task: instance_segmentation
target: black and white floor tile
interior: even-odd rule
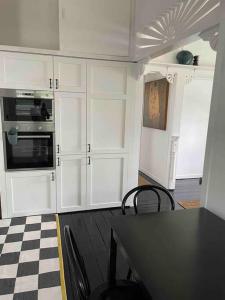
[[[0,300],[9,300],[13,299],[18,300],[39,300],[51,298],[55,300],[63,299],[61,289],[57,233],[56,219],[55,215],[43,215],[39,216],[24,217],[0,220]]]

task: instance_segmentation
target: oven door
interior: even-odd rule
[[[8,137],[7,131],[5,134],[4,138],[5,142],[5,166],[6,170],[10,170],[43,169],[49,169],[54,168],[55,164],[54,153],[54,132],[46,132],[42,133],[36,132],[18,132],[17,142],[12,143]]]
[[[20,121],[24,122],[28,121],[49,122],[53,121],[53,99],[37,98],[27,98],[19,97],[21,98],[11,97],[3,97],[2,102],[3,100],[3,121]]]

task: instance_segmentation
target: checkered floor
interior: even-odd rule
[[[35,300],[50,299],[50,297],[55,300],[62,299],[60,280],[59,257],[58,252],[57,229],[55,215],[43,215],[39,216],[24,217],[0,220],[0,300],[8,300],[12,299],[19,300]]]

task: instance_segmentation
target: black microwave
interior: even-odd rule
[[[2,121],[5,122],[54,122],[54,108],[53,93],[48,91],[36,91],[14,90],[10,90],[2,89],[0,92],[2,111]]]

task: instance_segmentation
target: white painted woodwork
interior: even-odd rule
[[[199,178],[203,176],[203,167],[205,155],[205,151],[209,117],[211,100],[213,79],[206,79],[196,78],[184,87],[184,94],[181,118],[180,134],[178,151],[176,175],[176,179],[195,178]]]
[[[223,78],[225,77],[225,66],[224,62],[225,58],[225,2],[223,2],[223,8],[220,9],[223,14],[223,19],[221,20],[219,32],[219,42],[218,47],[213,90],[210,114],[208,134],[207,139],[206,152],[203,176],[202,197],[202,204],[206,206],[206,208],[220,216],[224,219],[225,217],[225,202],[224,198],[225,178],[225,141],[224,137],[225,127],[225,120],[224,116],[225,108],[225,103],[224,99],[225,91],[225,86]]]
[[[159,53],[165,53],[169,51],[173,48],[184,46],[191,40],[197,39],[199,33],[209,28],[218,24],[219,16],[222,10],[220,7],[222,1],[216,0],[209,0],[205,1],[201,0],[183,0],[179,1],[175,0],[160,0],[156,1],[142,0],[137,0],[135,8],[135,30],[136,39],[133,39],[133,46],[136,50],[136,59],[138,60],[148,57],[150,58],[157,57]]]
[[[80,93],[68,93],[57,92],[55,95],[56,124],[56,138],[57,152],[59,144],[59,155],[66,155],[86,153],[86,94]]]
[[[87,169],[87,184],[88,188],[87,193],[87,208],[91,209],[107,207],[120,206],[122,199],[127,187],[126,185],[127,177],[127,158],[126,154],[95,154],[90,157],[90,163]]]
[[[48,49],[59,50],[59,22],[58,1],[54,0],[21,0],[17,1],[11,0],[1,0],[0,19],[0,44],[4,45],[22,47],[29,47],[39,49]]]
[[[50,90],[50,79],[54,80],[53,79],[53,61],[51,56],[28,54],[17,53],[0,52],[0,88],[19,89],[47,90]]]
[[[81,59],[72,58],[64,57],[54,57],[54,72],[55,86],[55,90],[69,92],[86,92],[86,61]],[[58,80],[58,83],[55,81]]]
[[[70,50],[85,54],[91,53],[101,55],[112,55],[128,57],[129,55],[130,28],[131,16],[131,0],[104,0],[106,1],[98,0],[59,0],[59,18],[60,40],[60,50]]]
[[[55,175],[55,171],[39,171],[30,171],[10,172],[6,173],[6,191],[8,211],[8,217],[22,216],[39,214],[52,213],[56,213],[56,192]]]
[[[119,153],[128,151],[128,129],[131,105],[131,100],[128,96],[128,75],[129,70],[128,65],[122,63],[100,62],[88,63],[87,101],[87,121],[88,119],[87,138],[88,142],[91,146],[91,152],[96,153]]]
[[[82,210],[86,208],[86,166],[87,168],[86,160],[86,156],[76,155],[67,155],[56,158],[59,159],[59,166],[57,166],[57,212],[66,212],[71,211]]]

